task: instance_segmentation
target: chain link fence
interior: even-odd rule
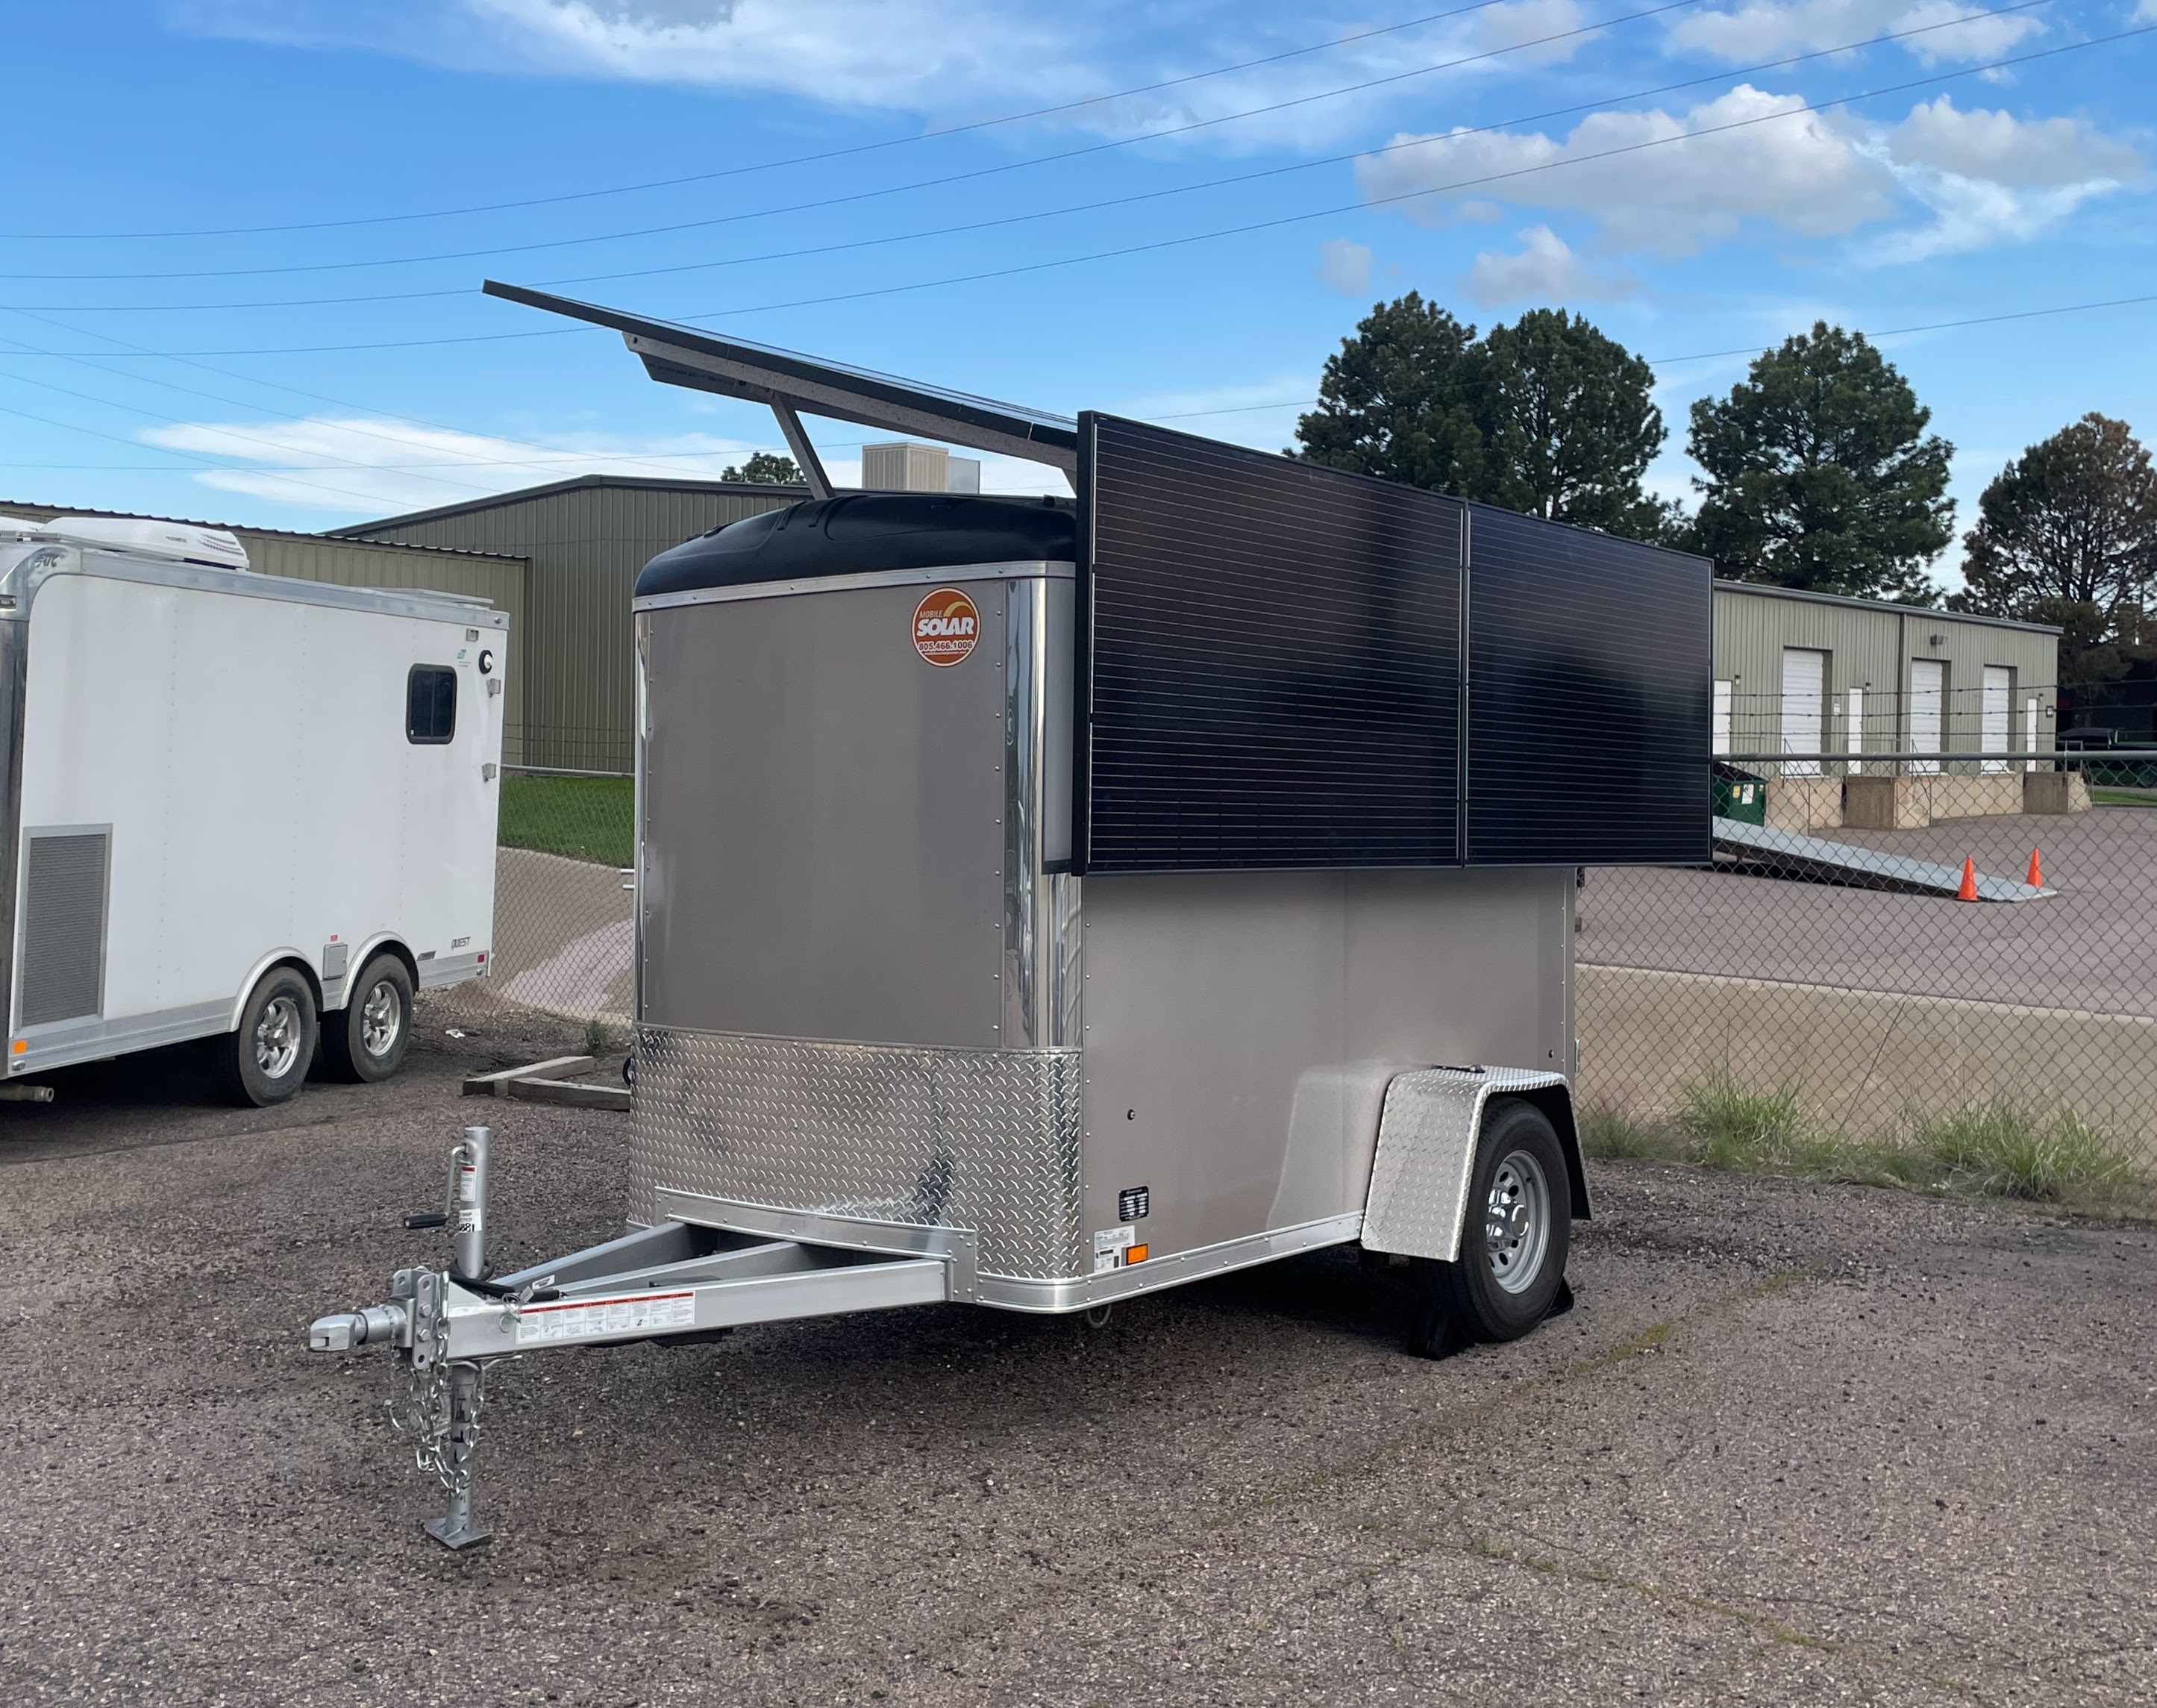
[[[1837,1150],[1894,1159],[1987,1132],[1989,1145],[2072,1147],[2145,1170],[2157,1154],[2157,757],[2123,753],[2002,756],[1995,748],[1961,754],[1737,754],[1714,762],[1715,859],[1702,869],[1591,869],[1582,875],[1578,939],[1578,1096],[1614,1146],[1674,1129],[1696,1141],[1832,1155]]]
[[[1784,1144],[1879,1145],[1983,1116],[2041,1134],[2067,1124],[2144,1165],[2157,1161],[2157,754],[1735,754],[1714,760],[1714,862],[1701,868],[1594,868],[1582,873],[1578,941],[1578,1098],[1609,1135],[1696,1129],[1735,1114]],[[512,768],[504,774],[492,974],[441,996],[450,1015],[543,1014],[618,1041],[632,1019],[632,782],[625,774]]]
[[[508,1010],[582,1024],[594,1043],[620,1041],[632,1021],[633,899],[628,872],[634,863],[633,781],[624,774],[505,766],[502,781],[494,939],[488,978],[445,990],[436,1001],[446,1024],[481,1023]]]

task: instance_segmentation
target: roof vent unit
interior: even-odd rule
[[[251,568],[247,552],[237,538],[229,531],[164,520],[99,517],[59,517],[37,526],[37,532],[78,543],[225,569],[245,571]]]

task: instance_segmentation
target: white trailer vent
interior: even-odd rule
[[[111,829],[28,832],[23,886],[23,925],[18,1029],[62,1021],[96,1016],[101,1009]]]

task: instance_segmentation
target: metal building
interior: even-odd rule
[[[505,673],[502,763],[526,764],[523,724],[525,701],[528,559],[523,555],[468,549],[447,549],[425,543],[402,546],[219,522],[193,522],[198,526],[225,528],[241,540],[254,570],[265,574],[351,587],[423,589],[482,598],[509,615],[512,667]],[[0,513],[44,522],[59,516],[134,516],[142,514],[0,501]],[[148,519],[193,522],[189,518],[156,517]]]
[[[632,765],[633,661],[631,595],[636,574],[653,556],[713,528],[809,497],[804,486],[586,476],[336,529],[329,537],[513,556],[528,563],[528,610],[512,619],[523,640],[520,674],[527,684],[523,763],[533,766],[626,774]]]
[[[2024,754],[2051,750],[2057,723],[2058,629],[2042,625],[1728,581],[1717,582],[1714,604],[1715,744],[1717,754]]]

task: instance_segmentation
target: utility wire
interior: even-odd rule
[[[1702,0],[1662,0],[1662,3],[1614,18],[1320,92],[1154,131],[908,183],[705,219],[584,236],[398,257],[247,268],[142,272],[0,274],[0,280],[63,282],[127,282],[280,276],[412,265],[538,252],[696,230],[766,218],[811,212],[879,199],[888,195],[976,181],[1105,152],[1353,94],[1595,33],[1601,30],[1698,5]],[[2006,11],[2027,10],[2051,0],[2021,0]],[[1969,20],[1956,18],[1934,28],[1954,27]]]
[[[1963,67],[1823,101],[1804,102],[1772,113],[1604,150],[1569,155],[1520,168],[1273,219],[1046,260],[898,285],[681,315],[672,318],[692,322],[876,298],[1030,275],[1353,214],[1372,208],[1427,198],[1574,166],[1630,155],[1987,73],[2149,35],[2157,29],[2154,23],[2075,43]],[[471,334],[327,345],[245,347],[172,352],[184,357],[288,355],[431,347],[572,336],[599,329],[574,326],[491,334]]]
[[[106,233],[0,233],[6,240],[77,241],[143,240],[268,234],[371,226],[516,210],[706,183],[893,149],[1055,116],[1336,49],[1510,3],[1510,0],[1476,0],[1473,3],[1389,25],[1375,27],[1315,44],[1104,95],[946,127],[708,172],[530,198],[417,212],[271,225]]]
[[[1817,49],[1608,97],[1453,130],[1438,136],[1408,138],[1360,150],[1160,189],[931,229],[754,255],[538,280],[546,286],[610,282],[814,257],[977,232],[1142,203],[1217,188],[1238,186],[1415,148],[1429,147],[1506,129],[1768,72],[1872,46],[1905,39],[2050,3],[2051,0],[2024,0],[1995,12],[1965,15],[1832,48]],[[430,300],[473,295],[467,286],[433,290],[224,303],[90,305],[0,305],[22,312],[35,308],[93,314],[213,312]],[[728,219],[764,218],[761,212]]]

